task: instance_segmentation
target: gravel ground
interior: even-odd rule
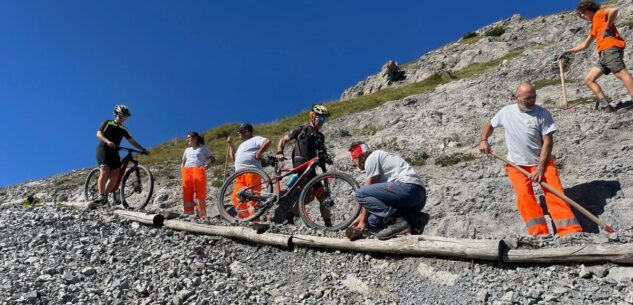
[[[581,265],[547,266],[503,265],[459,260],[393,256],[297,248],[291,251],[233,241],[225,239],[149,227],[122,219],[106,209],[88,211],[58,206],[25,208],[6,204],[0,214],[0,304],[316,304],[553,304],[633,304],[633,268],[608,264],[587,266]]]

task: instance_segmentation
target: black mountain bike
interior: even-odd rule
[[[153,193],[154,183],[154,179],[152,173],[145,167],[139,164],[138,160],[135,158],[135,154],[142,154],[142,151],[124,147],[119,147],[118,150],[126,150],[127,154],[121,161],[121,169],[115,186],[113,192],[115,203],[120,203],[127,209],[143,209],[149,202]],[[98,198],[99,194],[97,186],[100,168],[94,168],[89,173],[84,185],[84,196],[87,201],[92,201]],[[128,169],[129,163],[134,164]]]
[[[308,227],[333,231],[344,229],[358,216],[361,208],[355,201],[354,194],[359,186],[353,177],[341,172],[325,172],[325,165],[331,159],[326,154],[318,152],[316,157],[294,168],[282,168],[275,156],[266,156],[263,163],[275,167],[274,175],[271,179],[266,172],[256,168],[249,168],[240,170],[231,175],[224,183],[220,191],[217,203],[219,214],[225,219],[232,222],[244,222],[256,220],[270,208],[283,200],[297,201],[296,194],[300,192],[298,203],[299,215]],[[326,199],[321,203],[313,196],[311,190],[317,185],[323,185],[325,192]],[[286,189],[281,189],[282,179],[297,174],[297,180]],[[318,175],[305,183],[306,177],[319,166],[323,169],[324,173]],[[248,181],[261,181],[257,184],[241,186],[240,179],[244,179],[245,175],[250,175]],[[331,223],[327,223],[324,215],[328,215]]]

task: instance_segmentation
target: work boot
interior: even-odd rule
[[[411,232],[411,227],[407,221],[402,218],[397,218],[395,222],[387,227],[376,234],[376,237],[380,240],[386,240],[394,237],[401,234],[405,234]]]
[[[410,219],[406,218],[407,222],[411,225],[411,234],[414,235],[419,235],[423,233],[424,229],[430,218],[430,215],[426,213],[422,212],[418,212],[413,215]]]

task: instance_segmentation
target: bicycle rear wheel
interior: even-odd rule
[[[224,183],[221,188],[216,205],[219,214],[226,220],[230,222],[242,222],[251,221],[260,217],[270,206],[275,198],[273,191],[273,185],[268,175],[263,171],[256,168],[249,168],[240,170],[231,175]],[[257,195],[257,199],[252,197]]]
[[[90,202],[96,200],[100,195],[98,189],[98,181],[100,170],[99,168],[93,168],[89,173],[85,181],[84,186],[84,197],[86,201]]]
[[[153,193],[154,183],[154,178],[150,171],[142,165],[137,165],[127,170],[122,180],[120,190],[120,199],[123,206],[127,209],[143,209],[149,202]]]
[[[343,229],[350,225],[359,214],[361,208],[355,201],[354,194],[359,187],[357,182],[349,175],[339,172],[327,172],[319,175],[308,182],[304,187],[299,200],[299,204],[300,216],[306,225],[313,228],[334,231]],[[321,204],[312,194],[313,186],[321,184],[325,190],[326,200]],[[330,223],[328,225],[328,218]]]

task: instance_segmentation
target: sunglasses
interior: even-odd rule
[[[327,117],[323,116],[316,116],[316,120],[317,119],[319,123],[323,124],[325,121],[326,123]]]

